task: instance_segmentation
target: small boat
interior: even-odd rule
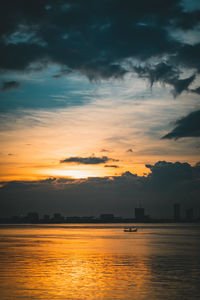
[[[137,227],[131,226],[127,227],[124,228],[124,232],[137,232]]]

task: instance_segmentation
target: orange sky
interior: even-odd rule
[[[193,139],[175,140],[161,140],[161,138],[171,127],[172,122],[187,111],[187,96],[182,96],[175,100],[167,93],[160,102],[159,94],[162,87],[157,86],[154,93],[149,91],[146,100],[130,96],[140,90],[146,91],[148,87],[138,79],[137,85],[133,85],[133,79],[129,76],[123,83],[126,97],[121,92],[122,84],[117,81],[105,87],[96,86],[96,93],[93,97],[91,102],[83,106],[72,107],[54,110],[27,110],[24,115],[12,119],[12,115],[8,118],[5,129],[1,131],[1,147],[0,160],[1,166],[0,181],[19,180],[29,180],[43,178],[64,176],[76,178],[96,176],[106,176],[119,175],[126,171],[142,175],[150,170],[145,168],[145,164],[152,164],[159,160],[178,161],[187,161],[194,165],[199,159],[199,152],[197,147],[193,147]],[[78,165],[73,163],[61,164],[60,160],[70,157],[89,157],[91,156],[100,157],[105,156],[119,161],[116,162],[108,161],[106,165],[117,165],[119,168],[104,167],[104,164],[92,165]],[[194,95],[189,101],[195,106],[198,98]]]

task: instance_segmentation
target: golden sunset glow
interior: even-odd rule
[[[94,299],[93,295],[95,294],[95,298],[109,298],[122,297],[125,289],[128,297],[132,297],[142,289],[147,290],[146,286],[151,279],[152,273],[151,266],[144,260],[151,249],[147,242],[141,234],[140,239],[135,239],[133,244],[128,238],[122,245],[121,238],[124,236],[120,229],[100,228],[102,227],[81,229],[64,227],[62,229],[56,226],[53,228],[32,229],[28,242],[36,245],[32,254],[29,248],[26,250],[21,247],[15,248],[15,253],[16,257],[21,257],[21,249],[23,249],[23,257],[20,261],[16,260],[16,269],[12,270],[15,276],[11,276],[10,283],[13,286],[17,285],[19,290],[23,288],[27,297],[31,295],[37,298],[41,290],[41,286],[48,290],[48,297],[53,299],[57,292],[60,299],[69,298],[73,299],[75,293],[76,298],[82,299],[83,290],[88,299]],[[20,242],[22,241],[21,235],[26,233],[26,228],[13,231],[7,229],[5,233],[9,236],[15,234]],[[6,279],[10,274],[10,270],[3,261],[2,267]],[[17,271],[23,269],[22,275],[23,283],[18,281]],[[9,258],[10,249],[5,252],[5,261]],[[134,293],[127,288],[134,283]],[[37,244],[35,243],[38,232],[41,236]],[[50,238],[51,234],[55,234],[56,238]],[[48,246],[51,242],[51,247]],[[93,237],[95,237],[95,243]]]
[[[145,166],[145,164],[154,164],[157,160],[187,161],[193,164],[198,160],[199,154],[197,148],[193,148],[192,152],[188,150],[192,141],[185,139],[183,148],[183,142],[177,142],[173,144],[169,141],[160,140],[159,134],[156,138],[145,133],[147,124],[150,127],[155,125],[155,121],[152,122],[152,117],[159,113],[163,112],[167,109],[171,109],[171,105],[170,101],[163,104],[153,100],[144,101],[140,105],[128,102],[123,103],[121,100],[115,101],[115,107],[113,107],[113,100],[111,94],[109,99],[103,99],[92,104],[88,104],[83,107],[68,108],[68,109],[45,113],[41,111],[37,112],[31,112],[33,119],[39,120],[34,126],[30,126],[27,117],[22,117],[19,123],[15,124],[10,120],[9,130],[1,132],[1,148],[0,159],[1,167],[0,176],[1,180],[30,180],[54,176],[68,176],[74,178],[101,177],[119,175],[125,171],[129,171],[140,176],[150,171]],[[100,158],[105,156],[109,159],[105,164],[85,165],[70,163],[60,163],[61,160],[71,157],[96,157]],[[183,113],[187,98],[182,97],[173,104],[173,113],[176,114],[182,109]],[[163,122],[163,118],[156,120],[158,126]],[[126,84],[130,89],[131,81],[127,79]],[[115,87],[114,92],[119,87]]]
[[[49,169],[51,170],[41,171],[41,174],[49,174],[47,175],[52,176],[67,177],[80,179],[81,178],[96,177],[100,175],[97,171],[96,174],[94,169],[94,171],[84,170],[53,170]]]

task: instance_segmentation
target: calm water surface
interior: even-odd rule
[[[0,300],[13,299],[51,299],[146,299],[150,300],[175,299],[200,299],[200,224],[165,224],[159,225],[139,224],[139,231],[135,233],[123,233],[124,224],[78,225],[0,225]]]

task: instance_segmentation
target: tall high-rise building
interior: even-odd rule
[[[174,220],[176,221],[180,221],[180,216],[181,218],[180,211],[180,204],[179,203],[175,203],[174,206]]]

